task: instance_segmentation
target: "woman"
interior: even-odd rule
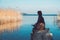
[[[32,31],[31,38],[31,40],[32,40],[32,38],[34,34],[38,27],[39,23],[44,23],[44,27],[45,27],[45,23],[44,19],[42,15],[42,12],[40,11],[36,12],[38,13],[38,18],[37,23],[36,23],[33,25],[34,27]]]
[[[37,27],[38,23],[44,23],[45,26],[45,22],[44,19],[42,15],[42,12],[40,11],[36,12],[38,13],[38,18],[37,23],[34,24],[33,26],[34,26],[33,30],[33,34],[36,29],[37,31],[37,29],[38,25]]]
[[[34,24],[35,27],[38,23],[42,23],[41,22],[45,24],[44,17],[43,19],[42,12],[40,11],[36,12],[38,13],[38,19],[36,24]]]

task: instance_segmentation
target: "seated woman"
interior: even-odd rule
[[[39,23],[37,26],[37,30],[35,30],[35,33],[33,35],[32,40],[52,40],[52,35],[49,31],[49,29],[45,29],[44,24],[45,23]]]
[[[36,26],[38,23],[42,23],[41,22],[45,24],[45,23],[44,19],[42,15],[42,11],[38,11],[37,14],[38,14],[38,18],[37,22],[32,26]]]
[[[42,11],[38,11],[37,14],[38,12],[38,18],[37,22],[33,25],[34,27],[32,31],[33,31],[33,34],[36,29],[37,31],[37,27],[38,23],[44,23],[45,26],[45,22],[44,19],[42,15]]]

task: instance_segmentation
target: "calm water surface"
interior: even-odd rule
[[[5,32],[0,34],[0,39],[3,40],[30,40],[30,35],[32,31],[33,26],[32,26],[35,22],[36,24],[37,18],[37,16],[23,16],[23,23],[19,29],[14,31],[15,32]],[[54,20],[55,16],[44,16],[44,17],[46,24],[46,28],[50,28],[50,32],[54,33],[53,34],[53,40],[60,40],[60,30],[57,25],[56,26],[55,19]]]

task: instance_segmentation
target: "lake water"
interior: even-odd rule
[[[15,32],[5,32],[0,34],[0,40],[30,40],[30,38],[33,26],[32,25],[36,23],[38,17],[36,16],[23,16],[23,23],[19,29],[14,31]],[[49,28],[51,33],[53,33],[53,40],[60,40],[60,30],[56,24],[55,21],[55,16],[43,16],[45,20],[46,26],[46,28]]]

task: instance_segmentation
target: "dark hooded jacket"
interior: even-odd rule
[[[39,23],[44,23],[45,25],[44,17],[43,19],[42,12],[40,11],[38,11],[38,19],[35,25],[34,23],[34,27],[35,26]]]

